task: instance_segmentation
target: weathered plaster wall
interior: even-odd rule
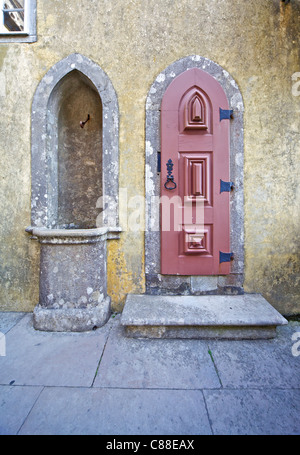
[[[300,145],[299,136],[300,97],[292,95],[292,74],[300,70],[299,37],[300,2],[295,0],[284,6],[279,0],[263,0],[258,2],[245,0],[147,0],[120,0],[99,2],[95,0],[38,0],[38,41],[33,44],[0,44],[0,91],[1,113],[0,144],[1,161],[0,174],[1,189],[0,204],[0,275],[1,279],[0,308],[4,310],[32,310],[38,300],[38,244],[30,240],[24,230],[30,223],[30,117],[32,98],[38,83],[53,65],[70,54],[77,52],[89,57],[107,73],[117,93],[120,112],[120,188],[127,188],[127,198],[144,195],[145,119],[145,103],[148,90],[158,74],[171,63],[183,57],[194,54],[209,58],[227,70],[238,84],[245,103],[245,290],[249,292],[260,292],[282,313],[300,313],[299,209],[300,205],[299,180]],[[144,292],[144,233],[127,231],[121,235],[121,240],[110,240],[108,247],[108,294],[112,297],[114,309],[121,309],[126,293]],[[121,215],[121,222],[126,212],[123,203]],[[130,207],[129,214],[138,208]]]

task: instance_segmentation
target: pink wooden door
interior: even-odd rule
[[[228,111],[228,101],[220,84],[211,76],[199,69],[193,68],[176,77],[166,90],[161,107],[161,274],[184,275],[217,275],[230,273],[230,262],[220,262],[220,253],[230,253],[229,191],[221,191],[220,181],[229,182],[229,119],[220,120],[220,108]]]

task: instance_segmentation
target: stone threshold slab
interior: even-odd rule
[[[259,294],[248,294],[231,296],[225,295],[189,296],[164,296],[138,295],[128,294],[121,318],[121,323],[124,327],[126,336],[137,338],[188,338],[205,339],[209,338],[228,339],[261,339],[274,338],[276,334],[276,327],[289,322]]]

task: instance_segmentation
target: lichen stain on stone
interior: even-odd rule
[[[127,293],[144,293],[145,291],[144,286],[139,283],[143,283],[143,278],[142,274],[143,266],[140,267],[140,276],[138,275],[138,271],[134,271],[134,269],[128,266],[128,260],[126,260],[126,254],[122,252],[118,240],[109,241],[108,248],[107,284],[108,294],[111,298],[112,311],[121,311],[124,305]],[[132,243],[131,248],[127,247],[126,251],[128,257],[128,248],[132,254],[136,254],[134,245]]]

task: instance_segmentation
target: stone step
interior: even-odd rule
[[[194,338],[199,339],[204,338],[239,339],[261,339],[274,338],[276,334],[276,327],[289,322],[259,294],[248,294],[231,296],[227,295],[181,296],[161,296],[128,294],[121,318],[121,323],[124,327],[126,336],[137,338]]]

